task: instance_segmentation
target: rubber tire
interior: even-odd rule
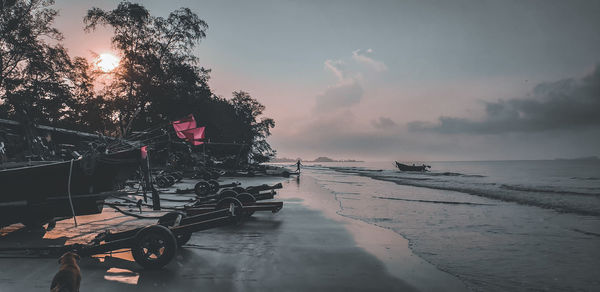
[[[187,217],[185,213],[179,212],[169,212],[159,218],[158,223],[160,225],[167,227],[173,226],[177,217],[182,214],[182,219]],[[180,247],[187,243],[191,238],[191,233],[185,233],[187,234],[183,234],[175,235],[178,247]]]
[[[226,198],[236,198],[238,195],[238,193],[233,190],[226,190],[228,189],[221,191],[219,194],[219,200],[222,200]]]
[[[247,192],[245,188],[238,186],[234,187],[231,189],[235,191],[238,193],[242,193]]]
[[[169,174],[174,177],[176,180],[176,182],[180,182],[183,178],[183,173],[179,172],[173,172]]]
[[[159,218],[157,224],[160,225],[167,227],[170,227],[174,225],[175,221],[179,215],[182,215],[182,218],[184,218],[187,216],[183,213],[181,212],[170,212],[166,214],[165,214]]]
[[[164,177],[166,178],[169,184],[169,187],[175,184],[176,182],[176,178],[171,175],[165,175]]]
[[[236,197],[244,206],[246,205],[250,205],[256,202],[256,198],[252,195],[249,193],[241,193]],[[251,217],[254,213],[254,211],[244,211],[244,215],[248,217]]]
[[[194,190],[195,194],[200,197],[204,197],[208,196],[211,192],[211,188],[208,182],[204,181],[200,181],[195,185]]]
[[[245,192],[237,195],[236,197],[241,203],[245,205],[248,203],[255,203],[256,201],[256,199],[252,194]]]
[[[177,251],[177,241],[174,235],[167,227],[159,225],[151,225],[140,230],[135,237],[135,242],[131,249],[134,260],[141,266],[147,269],[158,269],[163,267],[169,263],[175,256]],[[164,252],[156,259],[152,259],[146,258],[143,254],[143,246],[145,241],[149,239],[149,237],[154,237],[163,241],[164,245]]]
[[[169,183],[169,182],[166,178],[162,176],[159,176],[155,178],[155,182],[158,187],[162,188],[166,188],[170,186]]]
[[[213,191],[216,192],[220,189],[220,185],[216,180],[212,180],[212,179],[208,181],[208,183]]]
[[[184,233],[186,234],[175,235],[176,240],[177,242],[177,246],[180,247],[181,247],[187,243],[191,238],[192,234],[190,233]]]
[[[242,214],[243,204],[237,199],[233,197],[227,197],[218,201],[215,207],[215,210],[220,210],[225,209],[230,207],[230,204],[234,204],[236,208],[233,213],[237,216],[243,215]]]

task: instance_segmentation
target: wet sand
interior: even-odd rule
[[[419,290],[437,290],[444,285],[451,289],[456,283],[412,254],[400,236],[393,237],[381,228],[340,221],[324,212],[309,208],[311,200],[309,194],[315,195],[318,190],[312,189],[308,183],[302,186],[293,179],[279,191],[281,200],[285,202],[283,210],[276,214],[258,213],[246,222],[195,233],[190,241],[169,265],[159,270],[144,270],[132,261],[130,253],[126,251],[96,258],[81,259],[82,278],[81,291],[196,291],[201,289],[211,291],[305,291],[309,290],[324,291],[413,291],[417,285]],[[80,226],[75,228],[70,220],[60,221],[54,230],[46,233],[15,230],[18,226],[6,227],[1,233],[0,246],[60,244],[86,241],[110,224],[111,229],[125,229],[152,222],[152,220],[135,220],[121,215],[110,209],[105,209],[104,214],[78,217]],[[55,258],[1,258],[0,263],[0,291],[48,291],[51,280],[59,267]],[[280,179],[253,178],[243,180],[245,185],[270,184]]]

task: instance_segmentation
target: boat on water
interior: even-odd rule
[[[140,167],[141,152],[140,148],[132,148],[112,153],[99,153],[76,157],[70,160],[56,161],[11,162],[0,164],[0,227],[16,223],[22,223],[26,225],[39,226],[55,218],[68,217],[74,215],[84,215],[101,213],[105,197],[118,193],[115,190]],[[72,211],[70,200],[74,206]]]
[[[396,161],[395,160],[396,167],[401,171],[413,171],[424,172],[429,170],[427,169],[432,167],[431,166],[423,164],[424,165],[408,165],[400,163]]]

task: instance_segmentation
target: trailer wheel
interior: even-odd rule
[[[176,182],[176,178],[173,176],[168,174],[164,176],[167,181],[168,181],[169,185],[170,186],[174,185]]]
[[[135,243],[131,249],[133,257],[138,264],[147,269],[157,269],[163,267],[171,261],[175,255],[177,250],[177,242],[175,237],[171,231],[166,227],[159,225],[153,225],[144,228],[137,233],[135,237]]]
[[[179,225],[179,221],[178,223],[177,221],[180,215],[181,216],[180,220],[186,217],[186,215],[182,212],[170,212],[166,214],[161,216],[158,220],[158,224],[166,227],[177,226]]]
[[[185,234],[180,234],[175,236],[177,242],[177,246],[180,247],[181,247],[187,243],[191,238],[192,234],[190,233],[183,233]]]
[[[250,186],[246,188],[244,192],[251,193],[258,193],[259,191],[255,189],[258,187],[254,186]]]
[[[251,205],[256,202],[256,198],[252,195],[249,193],[241,193],[236,197],[244,206],[249,205]],[[244,213],[243,214],[248,217],[252,216],[254,213],[254,211],[244,211]]]
[[[175,172],[170,173],[176,180],[176,182],[180,182],[183,178],[183,173],[177,171]]]
[[[208,183],[213,191],[217,192],[220,188],[220,184],[215,180],[212,179],[208,181]]]
[[[210,192],[211,188],[209,184],[205,181],[201,181],[197,183],[196,184],[194,188],[195,194],[200,197],[204,197],[207,196]]]
[[[158,187],[163,188],[169,187],[169,183],[167,179],[162,176],[159,176],[155,178],[155,182]]]
[[[256,198],[252,195],[249,193],[245,192],[237,195],[236,197],[242,204],[246,205],[256,202]]]
[[[236,198],[238,194],[238,193],[232,190],[226,190],[228,189],[221,191],[219,194],[219,200],[221,200],[227,198]]]
[[[237,187],[233,187],[232,190],[236,191],[238,193],[242,193],[247,192],[246,189],[243,188],[243,187],[235,186]]]
[[[180,220],[187,217],[185,213],[179,212],[170,212],[160,217],[158,221],[158,224],[166,227],[178,226],[179,224],[178,219]],[[175,235],[178,247],[180,247],[187,243],[191,238],[191,233],[188,233],[184,234],[179,234]]]
[[[236,208],[232,211],[234,211],[234,215],[237,216],[242,215],[243,206],[241,202],[237,199],[234,197],[226,197],[217,202],[216,207],[215,205],[215,210],[227,209],[228,208]]]

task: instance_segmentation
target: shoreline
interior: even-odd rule
[[[525,289],[536,289],[553,291],[572,290],[591,290],[598,285],[598,254],[597,250],[599,227],[597,217],[558,212],[554,210],[477,196],[461,192],[440,190],[401,184],[391,181],[379,180],[367,176],[316,168],[305,171],[316,179],[318,184],[337,200],[339,215],[391,230],[410,241],[410,250],[426,261],[460,279],[469,289],[487,291],[501,291]]]
[[[410,249],[408,240],[391,229],[372,224],[343,215],[338,212],[341,207],[334,193],[321,187],[314,178],[303,173],[301,177],[291,178],[284,183],[285,190],[295,189],[294,191],[282,192],[282,198],[299,199],[301,203],[309,208],[320,211],[328,218],[336,221],[343,225],[346,230],[351,233],[356,244],[367,252],[375,256],[384,264],[391,275],[406,282],[420,291],[468,291],[467,286],[457,277],[441,270],[418,255]]]
[[[195,233],[190,241],[165,268],[158,270],[144,270],[132,261],[130,252],[123,251],[81,260],[82,280],[81,289],[85,291],[130,291],[142,289],[146,291],[185,291],[203,289],[219,291],[283,291],[304,291],[308,290],[327,291],[393,290],[410,291],[431,291],[423,286],[427,280],[418,276],[430,277],[430,273],[417,264],[421,259],[411,254],[403,254],[409,250],[406,240],[399,246],[396,235],[392,241],[378,241],[389,236],[386,230],[365,223],[335,220],[320,210],[311,208],[302,202],[315,190],[305,183],[302,188],[294,187],[293,179],[255,177],[239,179],[235,178],[223,181],[240,180],[245,186],[284,181],[284,186],[275,200],[284,200],[284,207],[278,214],[258,213],[249,220],[239,225],[226,226]],[[107,208],[102,214],[78,217],[79,227],[75,228],[71,219],[60,221],[54,230],[44,233],[13,230],[19,226],[6,227],[0,235],[0,247],[32,245],[60,244],[86,241],[96,233],[107,228],[118,229],[148,224],[153,221],[132,219]],[[47,291],[51,280],[58,268],[55,258],[1,258],[0,267],[1,291],[25,290],[30,291]],[[401,257],[397,256],[398,246],[404,250]],[[366,238],[375,238],[367,235],[375,235],[378,240],[370,242]]]

